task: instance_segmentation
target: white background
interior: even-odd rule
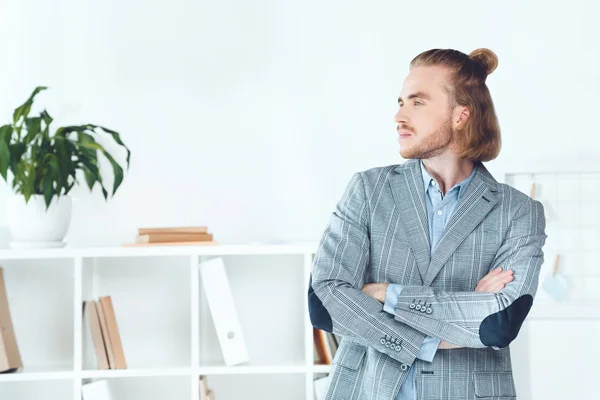
[[[598,5],[592,1],[549,2],[465,1],[454,2],[358,1],[220,1],[63,0],[2,0],[0,14],[0,124],[9,123],[13,110],[25,100],[37,84],[51,87],[38,96],[36,112],[45,107],[56,120],[56,126],[91,122],[118,130],[132,151],[132,165],[117,196],[105,202],[99,191],[77,190],[72,224],[66,239],[73,245],[119,244],[133,239],[138,226],[171,225],[207,225],[219,243],[319,239],[329,216],[353,171],[402,162],[399,154],[393,117],[397,106],[396,101],[411,59],[424,49],[452,47],[467,53],[478,47],[490,47],[499,57],[499,67],[488,79],[503,133],[503,148],[500,157],[486,165],[501,182],[506,171],[523,170],[599,169],[600,134],[597,121],[600,102],[600,61]],[[520,386],[531,385],[521,398],[565,398],[576,387],[599,392],[598,369],[600,322],[579,320],[568,324],[548,321],[531,322],[520,340],[530,357],[528,363],[518,363]],[[0,246],[9,241],[4,207],[8,187],[0,185]]]

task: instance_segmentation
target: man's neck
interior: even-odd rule
[[[425,168],[434,179],[438,182],[440,190],[444,196],[452,187],[468,178],[473,171],[475,164],[470,160],[460,158],[452,154],[453,155],[442,155],[422,160]]]

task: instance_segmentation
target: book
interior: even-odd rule
[[[125,356],[121,340],[116,317],[111,296],[103,296],[99,298],[99,302],[103,311],[106,320],[106,324],[115,362],[114,369],[126,369],[127,367]]]
[[[0,373],[5,372],[19,372],[23,370],[23,364],[14,330],[8,302],[8,297],[4,279],[4,272],[2,267],[0,267]]]
[[[138,228],[138,235],[141,235],[157,233],[208,233],[208,226],[182,226],[180,227],[154,227]]]
[[[100,321],[95,302],[93,301],[84,301],[83,312],[84,320],[87,320],[87,324],[92,340],[97,362],[97,369],[110,369],[106,347],[104,341],[100,324]]]
[[[320,333],[324,331],[318,329],[313,327],[313,336],[315,353],[315,358],[314,363],[318,364],[330,365],[330,359],[328,356],[327,350],[325,342],[325,336]]]
[[[109,365],[109,369],[115,369],[115,361],[113,349],[110,338],[107,324],[105,315],[103,309],[99,301],[94,301],[93,303],[96,307],[99,318],[103,340],[106,350]]]
[[[154,243],[177,242],[192,242],[213,241],[213,234],[205,233],[148,233],[150,234],[137,235],[135,239],[135,243]]]

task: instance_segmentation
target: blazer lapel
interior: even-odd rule
[[[406,233],[410,246],[413,251],[422,281],[426,274],[430,261],[430,252],[428,219],[425,201],[422,177],[418,160],[411,160],[396,169],[397,174],[390,179],[391,190],[399,213],[399,217]]]
[[[430,264],[424,277],[424,284],[430,286],[433,281],[447,261],[458,247],[473,230],[477,227],[496,204],[498,200],[496,196],[497,188],[497,182],[480,162],[479,168],[458,204],[451,218],[446,225],[444,232],[432,254]]]

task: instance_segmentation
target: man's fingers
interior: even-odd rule
[[[478,282],[478,285],[486,284],[492,279],[500,275],[503,273],[501,267],[498,267],[491,271]]]
[[[486,282],[493,277],[497,275],[501,272],[501,267],[499,267],[491,271],[482,278],[479,282],[479,284],[482,284]]]
[[[511,282],[514,278],[512,270],[503,271],[500,273],[495,270],[484,277],[477,285],[475,289],[476,292],[497,292],[503,289],[505,285]]]

